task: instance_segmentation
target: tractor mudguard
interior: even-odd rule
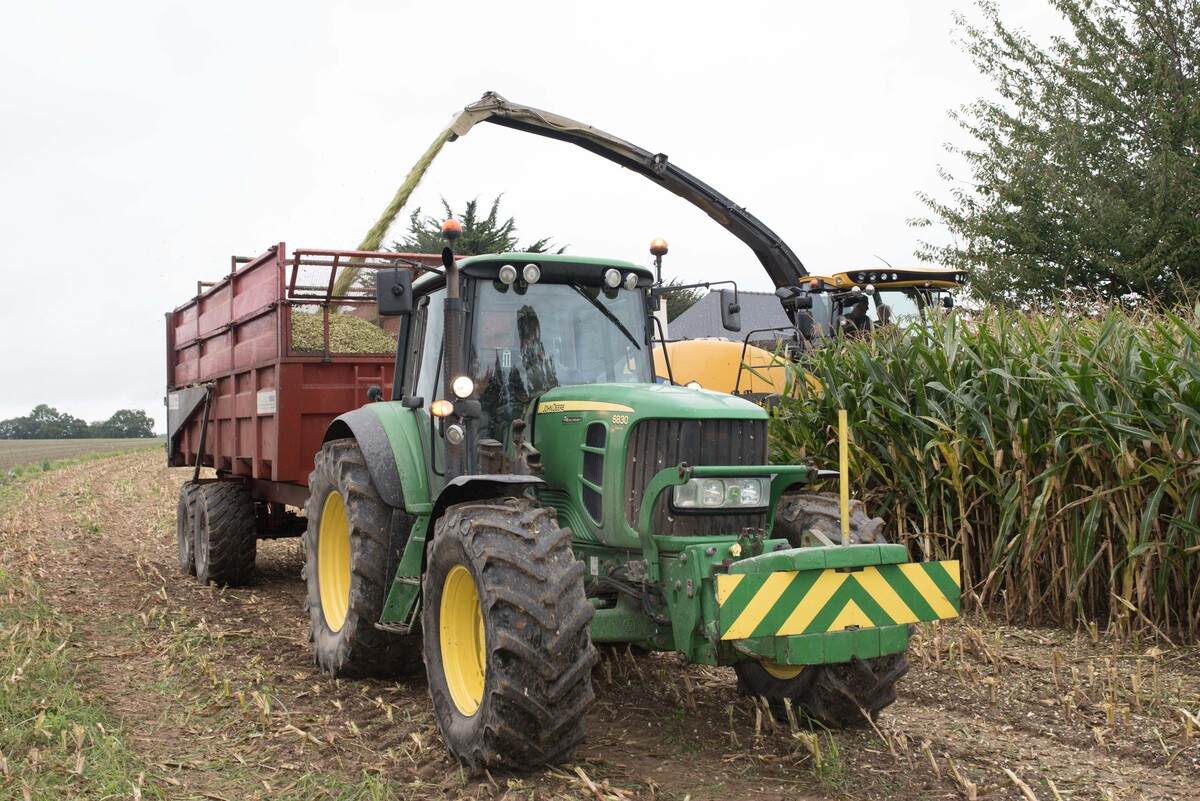
[[[433,506],[431,521],[436,521],[450,505],[478,500],[506,497],[521,497],[527,487],[545,485],[545,481],[539,477],[526,475],[486,474],[460,476],[450,480],[442,490]]]
[[[382,499],[392,507],[402,507],[411,515],[428,515],[432,509],[426,475],[421,456],[423,452],[413,411],[395,403],[373,403],[337,417],[327,430],[323,442],[344,437],[354,437],[362,451],[372,480]]]

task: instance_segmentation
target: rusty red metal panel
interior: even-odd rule
[[[363,292],[333,297],[331,289],[336,272],[348,265],[370,269],[393,266],[399,256],[435,266],[441,257],[433,254],[398,254],[305,250],[288,257],[284,242],[253,259],[232,259],[233,271],[169,314],[167,322],[167,363],[168,391],[204,384],[214,385],[205,454],[197,454],[202,413],[197,413],[171,444],[173,464],[201,464],[248,479],[257,499],[302,503],[316,451],[329,423],[339,415],[366,403],[369,386],[379,386],[389,395],[395,360],[387,355],[290,353],[292,304],[313,302],[313,288],[298,286],[295,277],[302,265],[329,268],[329,277],[321,281],[319,300],[372,320],[374,299]]]

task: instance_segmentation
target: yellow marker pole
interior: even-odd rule
[[[844,409],[839,409],[838,415],[839,429],[840,495],[840,509],[842,542],[843,546],[849,544],[849,494],[848,471],[849,452],[848,433],[848,412]]]

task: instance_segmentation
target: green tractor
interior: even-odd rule
[[[956,617],[960,607],[957,562],[911,563],[904,547],[880,541],[879,521],[808,486],[838,474],[805,465],[772,465],[768,461],[767,411],[736,396],[656,382],[653,363],[655,275],[627,262],[529,253],[496,254],[457,260],[448,246],[441,267],[380,270],[376,284],[379,313],[400,318],[392,396],[343,415],[329,427],[310,479],[305,540],[310,631],[318,664],[336,677],[424,667],[440,731],[452,755],[465,766],[527,768],[565,760],[584,737],[598,643],[680,653],[691,664],[732,666],[741,690],[829,727],[860,724],[894,700],[912,623]]]

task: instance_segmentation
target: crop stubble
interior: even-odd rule
[[[0,567],[38,582],[46,600],[73,623],[70,657],[84,686],[116,714],[146,767],[144,795],[261,798],[365,797],[700,798],[915,797],[1028,798],[1022,784],[1039,798],[1187,798],[1200,771],[1200,724],[1188,729],[1187,715],[1200,713],[1200,673],[1196,650],[1148,642],[1112,644],[1105,636],[997,627],[978,619],[926,632],[913,643],[913,672],[901,684],[901,702],[884,713],[877,729],[812,735],[773,726],[750,700],[736,699],[730,671],[681,666],[674,657],[606,652],[594,676],[600,700],[589,718],[589,737],[572,766],[536,774],[463,777],[439,742],[424,682],[334,681],[314,669],[307,643],[299,545],[293,540],[261,545],[256,584],[232,591],[198,586],[175,567],[174,498],[186,471],[168,471],[155,454],[141,454],[53,471],[9,493],[0,522]],[[10,767],[27,755],[7,754]]]

